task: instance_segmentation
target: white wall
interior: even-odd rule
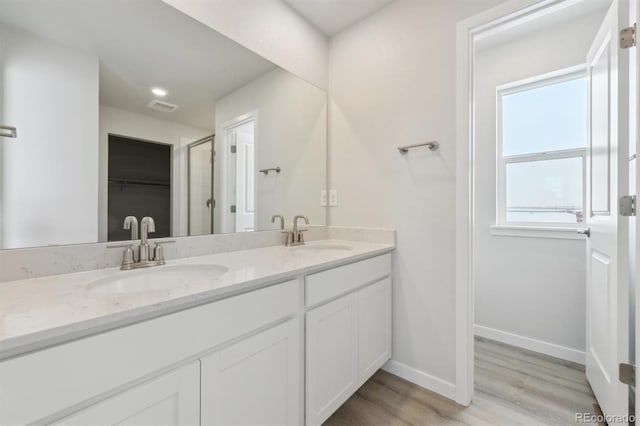
[[[386,368],[409,379],[453,397],[455,374],[455,23],[496,4],[499,0],[450,1],[442,0],[402,0],[396,2],[330,40],[329,82],[329,186],[338,190],[339,206],[329,209],[329,224],[336,225],[391,227],[397,229],[397,249],[394,256],[394,277],[393,360]],[[434,140],[440,141],[441,149],[436,152],[417,149],[404,156],[396,150],[396,146]]]
[[[584,240],[512,237],[492,235],[489,230],[496,220],[496,88],[500,85],[585,63],[587,51],[602,21],[604,12],[598,12],[549,27],[476,52],[475,72],[477,136],[476,161],[475,274],[475,324],[479,334],[519,345],[532,345],[538,350],[578,362],[584,362],[585,338],[585,249]]]
[[[18,139],[1,138],[0,171],[0,248],[26,247],[47,245],[97,242],[98,173],[95,166],[98,156],[98,58],[67,48],[53,42],[3,24],[0,28],[2,74],[0,82],[1,111],[0,122],[18,127]]]
[[[99,241],[107,241],[108,233],[108,134],[137,138],[153,142],[165,143],[173,146],[172,163],[172,236],[187,236],[187,143],[211,135],[213,130],[192,127],[170,121],[160,120],[144,115],[106,106],[100,104],[99,113],[100,120],[99,143]]]
[[[214,228],[232,232],[228,225],[222,222],[224,215],[218,212],[228,209],[228,199],[225,194],[226,171],[224,160],[226,153],[224,133],[224,124],[252,111],[257,113],[256,157],[255,170],[280,166],[282,173],[256,174],[257,202],[257,230],[275,229],[280,225],[271,223],[272,214],[282,214],[290,223],[294,215],[303,214],[308,215],[311,225],[326,225],[326,208],[320,206],[320,191],[326,187],[326,113],[327,97],[325,92],[283,69],[276,69],[218,101],[216,107],[216,147],[215,190],[217,201]]]
[[[281,0],[262,0],[258,1],[240,0],[163,0],[170,5],[228,37],[272,62],[322,88],[327,88],[328,39]]]

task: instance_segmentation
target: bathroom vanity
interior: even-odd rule
[[[391,245],[349,241],[324,240],[297,247],[270,247],[168,261],[167,265],[142,271],[99,270],[3,283],[0,287],[2,326],[0,342],[0,424],[52,423],[81,425],[126,423],[200,425],[261,424],[321,424],[391,357]]]
[[[0,107],[0,121],[12,130],[1,135],[0,248],[0,426],[22,424],[176,424],[185,425],[278,424],[319,424],[326,420],[355,390],[391,357],[391,258],[393,230],[339,230],[327,226],[327,205],[337,206],[337,191],[327,185],[327,92],[176,8],[171,1],[141,0],[133,2],[5,1],[0,8],[0,86],[12,89]],[[382,231],[385,238],[358,238]],[[263,43],[287,42],[266,37]]]

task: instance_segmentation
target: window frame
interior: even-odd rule
[[[520,227],[558,230],[565,229],[573,230],[584,227],[584,220],[586,220],[586,176],[588,140],[584,142],[586,147],[551,151],[542,151],[526,154],[520,154],[507,156],[503,156],[503,97],[509,95],[547,86],[560,83],[588,77],[586,63],[576,66],[567,68],[499,86],[496,89],[496,167],[496,224],[493,228],[515,228]],[[550,222],[516,222],[507,220],[506,191],[507,184],[506,175],[507,165],[516,163],[542,161],[569,158],[582,158],[582,199],[584,219],[582,223]],[[588,114],[587,107],[584,114]]]

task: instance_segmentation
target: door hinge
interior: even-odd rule
[[[230,213],[236,213],[236,205],[231,205],[230,208]]]
[[[630,364],[624,363],[619,363],[619,380],[623,383],[631,386],[635,386],[635,366]]]
[[[230,148],[230,152],[233,154],[235,154],[237,150],[237,146],[235,145],[231,145]]]
[[[619,214],[622,216],[636,216],[636,195],[630,195],[628,196],[624,196],[620,197],[619,202]]]
[[[636,23],[632,26],[624,29],[620,32],[620,49],[628,49],[633,47],[637,45],[636,32]]]

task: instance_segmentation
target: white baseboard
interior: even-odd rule
[[[456,394],[456,389],[455,384],[448,382],[411,367],[407,365],[394,360],[390,360],[381,368],[384,370],[411,382],[417,385],[453,400],[455,400]]]
[[[570,348],[515,334],[475,324],[474,329],[475,335],[522,348],[581,364],[585,364],[585,352]]]

